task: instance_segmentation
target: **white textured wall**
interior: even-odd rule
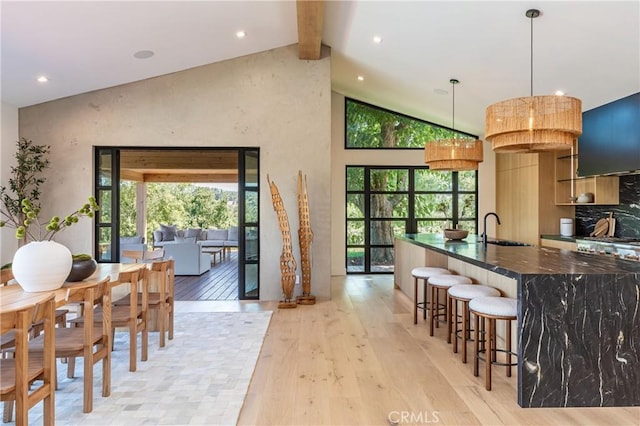
[[[331,254],[331,275],[342,275],[346,274],[345,265],[345,243],[346,239],[345,208],[345,165],[387,165],[420,166],[424,165],[424,151],[404,150],[345,150],[344,95],[332,91],[331,109],[332,113],[332,129],[331,133],[332,141],[332,200],[334,207],[331,213],[332,217]],[[479,226],[482,227],[482,217],[486,212],[495,210],[495,157],[489,143],[484,142],[484,162],[479,165],[478,180]],[[489,235],[495,235],[494,231],[490,228]]]
[[[0,185],[4,186],[8,186],[8,180],[10,177],[10,169],[15,163],[14,155],[15,153],[15,145],[18,138],[18,108],[3,102],[0,106],[1,116],[0,166]],[[14,229],[2,228],[0,231],[0,266],[12,261],[13,255],[18,246]]]
[[[321,298],[330,298],[330,204],[331,140],[330,61],[329,50],[325,48],[322,60],[306,61],[297,59],[297,45],[285,47],[129,84],[92,92],[20,109],[20,135],[32,139],[37,143],[52,145],[51,170],[44,188],[43,213],[63,215],[82,204],[93,191],[93,169],[92,146],[232,147],[259,147],[261,179],[261,300],[275,300],[281,297],[279,258],[281,251],[281,237],[266,178],[267,174],[279,187],[289,217],[296,259],[299,264],[297,202],[297,173],[300,168],[307,176],[311,222],[314,233],[313,252],[312,293]],[[91,221],[84,220],[55,239],[69,246],[72,252],[93,252]]]

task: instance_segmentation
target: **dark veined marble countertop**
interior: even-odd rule
[[[575,252],[553,248],[533,246],[502,246],[489,244],[484,248],[477,235],[471,234],[463,240],[455,241],[447,240],[440,234],[407,234],[401,239],[447,255],[506,276],[516,278],[520,275],[581,274],[593,275],[612,274],[640,273],[640,262],[617,259],[612,257]]]

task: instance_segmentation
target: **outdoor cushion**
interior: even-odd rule
[[[208,229],[207,232],[207,240],[227,240],[228,238],[229,231],[225,229]]]
[[[153,232],[153,236],[154,242],[158,242],[162,241],[163,235],[162,236],[162,231],[158,230],[154,231]]]
[[[237,241],[238,239],[238,227],[236,226],[231,226],[229,229],[228,234],[228,238],[226,239],[233,241]]]
[[[162,237],[162,241],[173,241],[175,237],[176,233],[177,226],[175,225],[162,225],[161,223],[160,228],[161,226]]]
[[[199,228],[189,228],[184,231],[184,237],[193,237],[197,240],[201,232],[201,229]]]
[[[195,236],[189,237],[183,237],[175,236],[174,241],[177,243],[183,243],[187,242],[190,243],[194,243],[196,242],[196,238]]]
[[[125,237],[120,237],[120,244],[139,244],[144,242],[144,237],[142,236],[123,236]]]

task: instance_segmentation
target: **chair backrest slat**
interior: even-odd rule
[[[164,249],[155,249],[157,250],[150,251],[145,254],[144,259],[147,260],[161,260],[164,258],[165,254]]]
[[[144,254],[143,250],[123,250],[122,253],[122,257],[130,258],[135,260],[135,263],[139,263],[138,262],[143,260],[144,256]]]

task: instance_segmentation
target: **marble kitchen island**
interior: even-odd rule
[[[518,344],[518,405],[525,407],[640,406],[640,262],[636,262],[536,246],[501,246],[489,244],[485,249],[474,234],[461,241],[447,241],[439,234],[408,234],[395,240],[395,283],[413,300],[413,281],[410,270],[417,266],[440,266],[471,277],[476,282],[496,287],[506,296],[518,298],[518,325],[514,331]]]

